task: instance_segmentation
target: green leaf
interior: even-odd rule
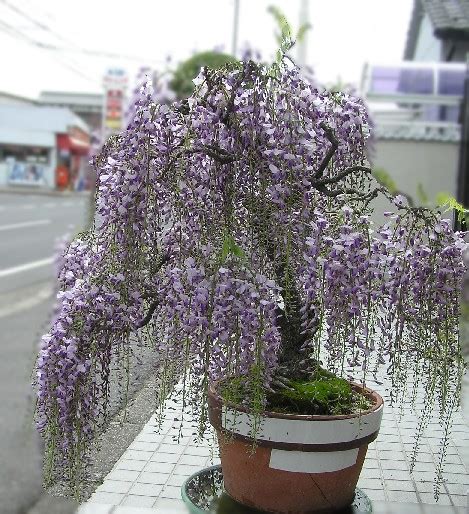
[[[231,247],[230,239],[228,239],[232,236],[226,236],[223,242],[222,250],[221,255],[221,261],[224,262],[230,253]]]
[[[374,177],[380,184],[388,189],[391,194],[397,193],[397,188],[396,184],[388,172],[384,169],[380,168],[375,168],[377,169],[373,169],[372,173]]]
[[[245,259],[245,254],[241,247],[239,247],[233,240],[233,244],[231,250],[233,255],[243,260]]]
[[[280,44],[285,40],[291,40],[291,27],[284,14],[278,7],[272,5],[267,8],[269,13],[273,16],[280,30],[280,34],[277,34],[277,40]]]
[[[461,221],[468,213],[469,215],[469,210],[467,209],[453,197],[453,196],[446,192],[441,192],[436,195],[436,202],[438,206],[443,207],[447,207],[445,212],[452,210],[456,210],[458,220]]]
[[[246,259],[246,255],[241,247],[237,245],[234,239],[231,234],[227,234],[224,239],[222,247],[221,257],[221,261],[224,262],[228,256],[228,255],[232,255],[244,260]]]
[[[426,193],[424,189],[422,184],[419,181],[417,188],[417,195],[420,202],[420,203],[424,205],[428,205],[429,201],[428,195]]]
[[[305,23],[301,25],[297,32],[296,37],[296,41],[301,42],[305,36],[306,32],[312,28],[312,25],[309,23]]]

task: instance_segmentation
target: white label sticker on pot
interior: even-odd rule
[[[352,466],[356,463],[359,448],[349,450],[332,452],[309,452],[289,451],[273,449],[272,448],[269,467],[275,469],[292,472],[311,473],[320,473],[337,471]]]

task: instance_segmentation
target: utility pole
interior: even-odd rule
[[[238,38],[239,16],[239,8],[240,0],[234,0],[234,17],[233,24],[232,45],[232,49],[231,51],[232,55],[236,57],[237,53],[238,43]]]
[[[298,47],[297,56],[298,65],[302,67],[307,64],[307,42],[308,30],[303,35],[302,40],[297,43]],[[300,0],[299,26],[300,27],[305,24],[309,23],[308,2],[310,0]]]

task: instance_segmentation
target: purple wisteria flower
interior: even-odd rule
[[[250,388],[245,403],[261,410],[282,369],[292,378],[310,373],[310,362],[321,362],[336,374],[361,380],[385,362],[395,377],[418,371],[431,387],[426,388],[429,403],[438,397],[443,418],[451,413],[461,364],[458,335],[459,298],[464,271],[463,254],[467,245],[435,211],[410,208],[402,197],[394,199],[373,181],[367,162],[368,115],[361,100],[345,93],[319,91],[294,68],[281,64],[268,67],[248,60],[216,71],[203,69],[195,82],[195,92],[188,100],[167,105],[155,103],[151,88],[141,88],[127,130],[109,142],[96,163],[98,176],[95,225],[66,250],[60,275],[59,308],[49,331],[43,338],[37,366],[37,424],[46,441],[49,478],[79,481],[92,441],[104,417],[109,393],[109,368],[116,349],[127,348],[133,335],[153,346],[165,364],[161,377],[162,392],[176,375],[184,378],[190,400],[184,405],[200,414],[201,426],[207,417],[203,407],[209,382],[230,377],[245,377]],[[384,225],[375,228],[369,205],[377,195],[388,196],[391,206]]]

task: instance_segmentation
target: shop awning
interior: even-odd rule
[[[67,134],[61,134],[57,136],[58,148],[62,150],[67,150],[75,154],[81,155],[85,155],[89,152],[90,148],[89,144],[75,137],[71,136]]]
[[[28,146],[52,148],[55,147],[55,135],[53,132],[39,131],[23,129],[13,129],[1,126],[0,127],[0,144],[9,145]]]

